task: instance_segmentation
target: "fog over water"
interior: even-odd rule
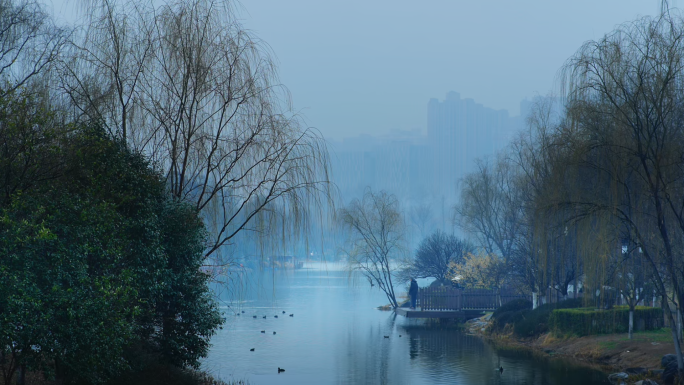
[[[544,384],[552,385],[602,384],[606,377],[601,373],[566,361],[535,358],[526,352],[498,350],[476,336],[470,336],[454,328],[443,330],[439,327],[425,327],[424,320],[407,320],[390,312],[374,309],[388,301],[379,290],[370,288],[366,280],[359,276],[350,276],[342,264],[305,264],[305,269],[271,270],[249,273],[244,277],[249,289],[233,297],[224,292],[223,308],[228,321],[212,340],[213,346],[202,367],[226,380],[248,379],[251,385],[272,384]],[[503,375],[496,370],[500,365],[505,368]],[[285,372],[278,374],[278,367],[284,368]],[[404,294],[407,288],[397,287]],[[426,285],[428,281],[421,280],[420,285]]]
[[[0,75],[0,177],[0,336],[4,341],[0,361],[3,383],[24,383],[40,375],[52,383],[155,383],[226,381],[226,385],[381,384],[591,385],[608,383],[606,372],[562,358],[575,335],[591,347],[572,356],[641,374],[674,349],[677,360],[663,366],[663,379],[684,372],[681,344],[684,295],[684,127],[684,15],[677,0],[427,0],[420,2],[380,0],[48,0],[0,0]],[[477,327],[458,323],[471,315]],[[495,346],[502,340],[518,348]]]

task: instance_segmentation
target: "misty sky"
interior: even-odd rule
[[[558,69],[585,41],[600,38],[619,24],[644,15],[655,15],[659,12],[660,0],[429,0],[420,1],[358,0],[335,1],[313,0],[242,0],[244,24],[269,44],[279,59],[281,80],[291,91],[295,106],[305,114],[309,124],[321,130],[326,137],[339,138],[363,133],[385,133],[392,129],[426,129],[426,105],[430,97],[444,98],[446,91],[454,90],[489,107],[507,109],[511,115],[518,115],[520,99],[552,91]]]
[[[394,129],[426,129],[426,104],[431,97],[443,98],[446,92],[452,90],[494,109],[506,108],[511,116],[518,115],[520,99],[553,92],[557,70],[585,41],[600,38],[619,24],[641,16],[658,14],[661,0],[426,0],[420,1],[386,0],[242,0],[238,12],[244,25],[267,43],[278,58],[281,81],[291,90],[295,109],[306,115],[307,124],[318,128],[327,138],[341,138],[365,133],[382,134]],[[55,10],[63,9],[62,0],[54,0]]]

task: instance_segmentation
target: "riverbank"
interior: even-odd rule
[[[107,382],[106,385],[118,385],[122,384],[131,385],[250,385],[246,380],[235,380],[228,382],[218,379],[208,372],[190,369],[180,368],[168,365],[158,364],[146,367],[140,370],[123,373]],[[61,382],[55,381],[47,380],[43,372],[27,372],[25,380],[26,385],[56,385]],[[0,379],[0,385],[5,385],[1,378]]]
[[[518,348],[526,348],[547,356],[576,360],[599,368],[607,373],[621,372],[631,368],[643,368],[652,374],[648,376],[642,376],[637,379],[650,378],[658,380],[661,359],[664,355],[674,353],[675,349],[669,329],[665,328],[657,330],[634,333],[633,339],[629,340],[626,334],[595,335],[591,336],[559,338],[554,336],[550,333],[545,333],[536,338],[525,339],[516,337],[511,330],[506,329],[500,333],[490,333],[490,315],[466,322],[466,328],[470,334],[475,334],[492,342],[497,345]]]

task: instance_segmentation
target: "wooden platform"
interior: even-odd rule
[[[478,317],[484,314],[484,310],[429,310],[423,311],[419,308],[413,309],[402,307],[395,309],[396,314],[409,318],[453,318],[470,319]]]

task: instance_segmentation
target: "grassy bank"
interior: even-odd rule
[[[644,378],[659,380],[658,372],[652,372],[660,369],[660,361],[662,357],[675,351],[670,329],[666,328],[634,332],[633,339],[629,339],[627,333],[600,334],[581,336],[570,333],[554,333],[549,321],[554,310],[558,309],[557,305],[543,305],[533,311],[526,303],[518,302],[501,308],[488,317],[469,322],[469,331],[488,339],[497,345],[512,348],[525,348],[546,356],[568,358],[599,367],[607,373],[623,371],[629,368],[644,368],[650,373],[629,378],[631,383]],[[581,306],[580,302],[567,301],[560,304],[562,308],[577,308]]]

